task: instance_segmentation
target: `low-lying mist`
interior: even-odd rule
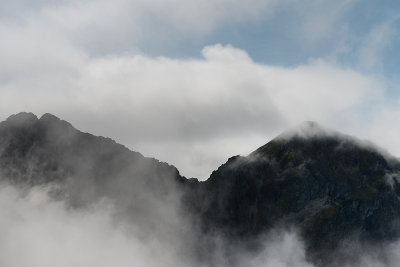
[[[189,219],[185,215],[174,210],[172,203],[164,203],[163,208],[169,208],[164,212],[157,211],[159,216],[147,216],[148,226],[144,227],[142,218],[135,222],[135,214],[129,217],[119,216],[118,209],[112,201],[105,198],[84,207],[74,208],[65,200],[54,199],[51,186],[42,187],[36,186],[30,189],[24,189],[4,183],[0,185],[0,265],[11,267],[29,266],[33,267],[74,266],[78,267],[139,266],[216,266],[287,267],[291,266],[308,267],[314,266],[306,260],[305,247],[296,231],[279,229],[272,230],[262,237],[262,247],[255,252],[242,249],[231,250],[230,260],[226,260],[225,241],[219,237],[209,237],[208,241],[216,245],[207,260],[200,260],[195,253],[203,241],[195,242],[199,235],[189,224]],[[394,242],[385,246],[373,247],[363,247],[356,243],[343,244],[330,266],[397,266],[400,259],[400,242]],[[154,227],[153,231],[149,231],[148,225]],[[172,221],[169,216],[175,217]]]
[[[174,228],[165,223],[169,220],[155,222],[147,217],[148,223],[158,228],[152,233],[130,220],[122,218],[114,213],[117,209],[111,201],[106,200],[100,201],[84,208],[72,208],[64,200],[54,200],[49,193],[52,189],[35,187],[30,190],[21,190],[9,185],[2,185],[0,191],[0,266],[29,266],[33,267],[60,266],[189,266],[187,260],[181,251],[183,239],[177,237],[181,234],[177,231],[165,232]]]
[[[199,266],[229,266],[221,252],[217,249],[209,256],[212,261],[202,262],[195,256],[197,245],[195,238],[197,233],[186,231],[189,223],[183,215],[169,214],[174,209],[171,205],[169,212],[164,213],[165,218],[155,217],[147,217],[148,224],[155,227],[153,232],[142,225],[143,218],[138,218],[140,223],[136,223],[134,214],[131,218],[122,217],[114,211],[119,210],[111,200],[104,199],[84,208],[73,208],[64,200],[55,200],[51,193],[53,189],[49,187],[35,187],[31,189],[22,189],[2,183],[0,189],[0,265],[12,267],[28,266],[33,267],[73,266],[80,267],[97,266]],[[234,256],[238,266],[311,266],[306,263],[303,246],[294,232],[283,232],[265,237],[265,246],[260,253],[255,254],[237,250]],[[174,216],[175,220],[171,222],[168,216]],[[215,237],[214,242],[224,242]]]

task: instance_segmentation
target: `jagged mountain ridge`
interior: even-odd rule
[[[181,176],[175,167],[152,158],[147,158],[137,152],[132,151],[108,138],[94,136],[90,134],[81,132],[76,129],[69,123],[49,114],[44,114],[40,119],[31,113],[21,113],[10,117],[5,121],[0,123],[0,177],[14,184],[29,186],[50,183],[63,183],[69,186],[67,194],[70,199],[77,204],[81,202],[94,201],[103,197],[115,197],[122,194],[130,195],[134,194],[135,183],[144,183],[156,194],[166,194],[175,186],[181,183],[185,178]],[[135,177],[135,179],[126,179],[126,177]]]
[[[152,203],[152,198],[161,196],[161,202],[173,200],[192,215],[194,223],[204,233],[217,233],[236,242],[248,242],[277,225],[293,225],[299,228],[307,246],[308,255],[315,263],[326,264],[327,255],[336,248],[341,241],[353,235],[367,242],[382,242],[399,236],[400,200],[400,186],[396,177],[400,169],[398,161],[377,149],[354,138],[320,128],[317,124],[308,122],[296,129],[284,133],[245,157],[237,156],[231,158],[203,182],[182,177],[175,167],[141,155],[107,138],[98,137],[78,131],[68,123],[50,114],[45,114],[39,119],[31,113],[19,113],[0,123],[0,174],[2,179],[24,186],[53,183],[65,183],[64,191],[71,203],[78,206],[105,197],[113,199],[124,208],[121,212],[136,212],[148,216],[149,210],[144,210],[140,203]],[[157,210],[160,201],[145,207]],[[147,192],[144,196],[138,185],[146,185]],[[134,220],[140,220],[140,216],[136,216]]]

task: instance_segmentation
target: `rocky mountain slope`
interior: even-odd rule
[[[313,261],[325,265],[330,261],[329,256],[343,240],[350,239],[369,243],[390,241],[399,236],[400,224],[400,205],[399,162],[395,159],[367,142],[341,134],[324,130],[314,123],[305,123],[294,131],[288,131],[255,151],[246,157],[237,156],[231,158],[217,170],[213,172],[209,179],[198,186],[195,191],[192,205],[203,220],[206,231],[220,231],[228,236],[243,239],[250,239],[277,225],[287,227],[294,226],[298,228],[306,242],[308,255]]]
[[[319,265],[327,265],[333,253],[345,240],[352,239],[370,244],[389,242],[400,235],[400,206],[399,161],[367,142],[319,127],[316,123],[307,122],[295,129],[284,133],[247,156],[234,156],[211,174],[210,178],[203,182],[182,177],[175,167],[129,150],[108,138],[98,137],[78,131],[68,123],[48,114],[43,115],[40,119],[30,113],[21,113],[12,116],[0,124],[0,176],[2,180],[23,187],[49,184],[54,185],[54,198],[66,198],[74,208],[92,203],[104,198],[112,199],[121,207],[118,212],[126,215],[135,214],[133,220],[151,231],[157,231],[156,224],[152,225],[147,218],[151,217],[154,221],[161,220],[168,208],[164,203],[172,203],[179,208],[180,213],[190,214],[191,228],[182,231],[199,231],[198,239],[211,235],[221,236],[229,244],[246,244],[252,249],[257,250],[257,238],[275,227],[296,227],[304,239],[309,259]],[[199,244],[200,259],[213,249],[205,237]]]
[[[105,200],[112,202],[115,207],[115,213],[120,217],[134,217],[135,224],[145,232],[156,231],[158,222],[166,219],[162,210],[171,209],[171,206],[179,206],[180,192],[184,179],[175,167],[152,158],[147,158],[137,152],[132,151],[108,138],[100,137],[78,131],[70,124],[50,114],[44,114],[40,119],[31,113],[20,113],[10,117],[5,121],[0,123],[0,176],[2,180],[24,189],[28,189],[33,186],[46,187],[50,186],[53,197],[67,201],[71,207],[80,208],[89,206]]]

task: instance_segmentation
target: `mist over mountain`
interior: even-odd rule
[[[37,223],[42,215],[48,215],[49,220],[57,209],[62,211],[57,218],[76,218],[71,225],[80,228],[82,213],[96,221],[100,219],[98,209],[107,214],[103,231],[115,235],[114,227],[125,242],[112,243],[116,253],[124,252],[126,246],[137,255],[118,264],[127,266],[134,261],[137,265],[162,266],[356,266],[375,265],[394,266],[399,257],[394,254],[400,232],[400,162],[371,143],[324,128],[313,122],[306,122],[296,128],[283,133],[247,156],[234,156],[212,173],[206,181],[183,177],[175,167],[132,151],[110,139],[81,132],[68,123],[50,114],[37,118],[33,113],[19,113],[0,123],[0,177],[2,181],[1,200],[5,203],[24,203],[14,206],[24,216],[33,194],[46,195],[41,204],[46,212],[30,207],[41,216],[28,216],[25,221]],[[88,231],[83,233],[91,242],[98,234]],[[5,239],[0,245],[11,250],[10,239]],[[110,250],[96,245],[88,247],[94,251]],[[0,223],[6,227],[15,223],[12,219]],[[96,264],[91,259],[76,266]],[[49,243],[67,251],[60,243]],[[11,260],[2,264],[19,265]],[[65,226],[56,228],[71,229]]]

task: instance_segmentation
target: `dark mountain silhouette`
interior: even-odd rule
[[[131,151],[125,147],[108,138],[98,137],[78,131],[70,124],[50,114],[45,114],[39,119],[31,113],[22,113],[12,116],[0,124],[0,175],[1,179],[22,188],[50,185],[52,189],[51,194],[56,198],[66,199],[70,205],[77,208],[85,207],[105,199],[111,200],[117,208],[116,212],[118,216],[131,217],[135,214],[135,223],[150,231],[155,231],[157,222],[163,220],[161,209],[170,207],[166,204],[173,201],[173,205],[179,205],[179,191],[184,179],[175,167],[151,158],[146,158],[139,153]]]
[[[381,151],[370,143],[348,136],[320,128],[314,123],[307,122],[294,131],[288,131],[255,151],[246,157],[237,156],[231,158],[191,193],[193,206],[204,222],[203,227],[208,231],[219,231],[230,237],[245,239],[253,238],[278,224],[288,226],[294,225],[299,228],[307,246],[308,255],[313,261],[326,266],[332,251],[336,249],[340,242],[350,238],[369,243],[390,241],[399,236],[400,224],[400,186],[398,182],[399,164],[397,160]]]
[[[3,177],[7,178],[16,183],[34,184],[63,181],[69,178],[95,179],[97,184],[115,182],[120,173],[128,172],[133,176],[142,178],[147,184],[163,182],[165,177],[171,177],[177,180],[183,179],[176,168],[152,158],[146,158],[139,153],[131,151],[125,147],[108,138],[100,137],[78,131],[69,123],[49,114],[44,114],[39,120],[33,113],[21,113],[10,117],[5,121],[0,123],[0,164]],[[156,187],[161,190],[165,185],[156,184]]]
[[[54,197],[65,198],[75,207],[87,205],[105,197],[113,200],[122,208],[117,211],[124,215],[135,214],[133,220],[141,222],[142,218],[150,217],[160,219],[157,212],[164,203],[172,201],[183,212],[191,214],[193,229],[200,229],[199,240],[205,235],[218,235],[228,240],[227,244],[248,244],[251,249],[257,250],[257,238],[274,227],[296,227],[304,238],[309,259],[320,265],[327,265],[333,253],[343,241],[351,239],[370,244],[389,242],[400,235],[400,185],[398,181],[399,161],[368,142],[322,128],[311,122],[307,122],[295,129],[284,133],[245,157],[237,156],[233,157],[211,174],[210,178],[203,182],[181,176],[175,167],[132,151],[108,138],[98,137],[78,131],[68,123],[46,113],[39,119],[31,113],[22,113],[12,116],[0,124],[0,176],[3,180],[22,187],[50,184],[54,186]],[[213,248],[205,239],[201,243],[200,254],[205,254]],[[143,226],[153,230],[155,226],[143,218]]]

